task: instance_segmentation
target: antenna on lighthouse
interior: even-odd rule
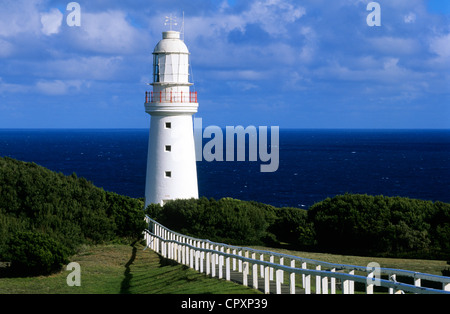
[[[173,17],[171,14],[170,16],[166,16],[165,19],[165,24],[164,24],[165,26],[169,25],[170,29],[168,30],[172,31],[173,26],[177,26],[179,24],[176,21],[176,17]]]
[[[182,23],[181,30],[180,32],[182,41],[184,41],[185,37],[184,39],[185,30],[184,27],[185,29],[184,18],[184,10],[183,12]]]

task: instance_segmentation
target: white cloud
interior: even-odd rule
[[[81,86],[83,85],[83,81],[79,80],[70,80],[66,81],[58,80],[41,80],[36,83],[36,91],[49,95],[63,95],[67,94],[70,90],[80,90]]]
[[[0,94],[4,94],[8,93],[11,94],[24,94],[37,93],[54,96],[57,95],[65,95],[73,91],[80,91],[84,87],[89,87],[89,83],[83,80],[50,80],[40,79],[36,82],[32,84],[24,84],[6,83],[0,76]]]
[[[0,58],[4,58],[9,56],[13,54],[14,50],[14,49],[13,45],[9,42],[0,38]]]
[[[25,93],[29,91],[31,89],[30,88],[24,85],[8,83],[6,82],[0,77],[0,94],[5,93]]]
[[[239,13],[231,13],[227,12],[228,6],[224,6],[216,13],[209,16],[189,17],[186,18],[186,31],[192,39],[193,36],[212,37],[219,36],[227,36],[230,31],[237,30],[244,32],[247,25],[252,24],[257,24],[266,32],[272,36],[283,36],[289,34],[288,26],[303,17],[306,13],[305,8],[294,3],[294,1],[286,0],[257,0],[252,2],[248,9]]]
[[[50,12],[41,14],[41,21],[42,27],[41,29],[44,34],[48,36],[50,35],[59,33],[61,25],[62,25],[63,15],[59,10],[54,8]]]
[[[249,11],[242,13],[242,19],[248,23],[257,23],[268,33],[272,35],[279,35],[287,32],[287,25],[296,21],[306,14],[306,10],[302,7],[291,3],[290,1],[280,0],[261,0],[253,2]]]
[[[305,39],[305,43],[304,44],[301,48],[300,59],[303,63],[307,63],[312,61],[314,58],[316,54],[316,49],[317,37],[315,32],[311,27],[307,26],[301,28],[301,35],[303,35]]]
[[[34,1],[20,0],[2,0],[0,14],[0,36],[9,37],[13,37],[23,33],[37,34],[41,26],[40,19],[40,15],[38,9],[38,5],[42,2],[39,0]]]
[[[415,14],[412,12],[411,11],[408,15],[404,16],[404,22],[407,24],[414,23],[416,20],[416,14]]]
[[[395,37],[389,36],[373,38],[368,39],[371,45],[375,51],[383,53],[390,55],[411,55],[415,54],[418,50],[420,46],[416,39]]]
[[[433,53],[436,53],[439,57],[444,58],[450,58],[450,34],[449,34],[441,36],[437,37],[436,37],[431,40],[430,49]]]
[[[143,34],[142,34],[127,21],[126,14],[121,11],[104,11],[106,12],[95,13],[83,12],[82,16],[83,22],[80,28],[73,32],[76,41],[76,45],[92,52],[114,54],[123,54],[134,53],[138,49],[142,47],[142,43],[149,39]]]
[[[48,77],[56,77],[66,79],[100,80],[109,80],[116,77],[123,60],[123,57],[109,57],[94,56],[90,57],[85,57],[65,59],[51,60],[36,69],[43,72]]]

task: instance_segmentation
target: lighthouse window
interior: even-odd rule
[[[166,130],[167,129],[171,129],[172,127],[172,126],[171,122],[166,122],[165,125]]]
[[[172,172],[170,171],[166,171],[165,174],[166,179],[167,178],[171,178],[172,176]]]
[[[154,62],[153,66],[154,66],[153,70],[154,78],[154,82],[156,83],[160,82],[160,77],[159,60],[158,55],[155,54],[154,57]]]
[[[171,152],[172,151],[171,146],[172,145],[166,145],[165,148],[166,153],[167,152]]]

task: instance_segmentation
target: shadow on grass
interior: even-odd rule
[[[158,267],[173,266],[182,266],[182,270],[186,270],[190,268],[189,267],[185,265],[182,265],[175,261],[164,257],[158,254],[159,262],[160,266]]]
[[[120,294],[128,294],[130,293],[129,288],[130,290],[130,283],[133,277],[130,267],[136,259],[136,255],[137,249],[135,245],[137,241],[136,241],[131,244],[132,248],[133,246],[132,254],[130,259],[125,265],[124,278],[121,283]]]

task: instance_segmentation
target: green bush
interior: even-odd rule
[[[7,256],[11,263],[11,269],[15,274],[26,275],[46,275],[60,270],[62,266],[68,262],[67,256],[67,252],[61,244],[53,239],[48,235],[36,232],[20,232],[11,237],[8,244]]]
[[[162,224],[171,229],[181,233],[211,240],[217,242],[226,242],[230,244],[262,244],[273,236],[267,230],[275,217],[272,209],[266,205],[227,198],[219,200],[209,199],[203,197],[198,200],[194,199],[186,200],[177,200],[166,203],[164,207],[157,205],[150,205],[146,211],[148,215]]]
[[[214,241],[232,244],[254,245],[263,244],[270,246],[285,245],[298,249],[332,252],[342,254],[416,258],[441,259],[450,257],[450,204],[397,197],[358,195],[345,194],[326,199],[313,205],[309,210],[294,208],[278,208],[260,203],[228,199],[217,200],[202,198],[198,200],[182,200],[169,202],[163,208],[159,205],[151,205],[146,209],[149,216],[173,230],[181,233]]]
[[[310,249],[315,244],[315,234],[313,224],[308,219],[308,214],[306,210],[295,208],[285,207],[287,208],[276,208],[275,211],[276,218],[269,228],[270,232],[275,235],[277,241],[287,244],[299,249]]]
[[[308,212],[309,219],[314,225],[316,235],[317,249],[347,254],[378,255],[396,257],[433,258],[444,258],[450,254],[450,204],[397,197],[390,197],[346,194],[327,199],[312,206]]]
[[[38,232],[46,235],[64,247],[68,254],[73,254],[81,244],[96,244],[111,241],[119,241],[140,238],[145,227],[143,207],[143,201],[105,191],[83,178],[78,178],[75,173],[69,176],[54,172],[32,163],[28,163],[8,158],[0,158],[0,260],[5,261],[6,252],[9,248],[7,244],[15,234],[25,231]]]

